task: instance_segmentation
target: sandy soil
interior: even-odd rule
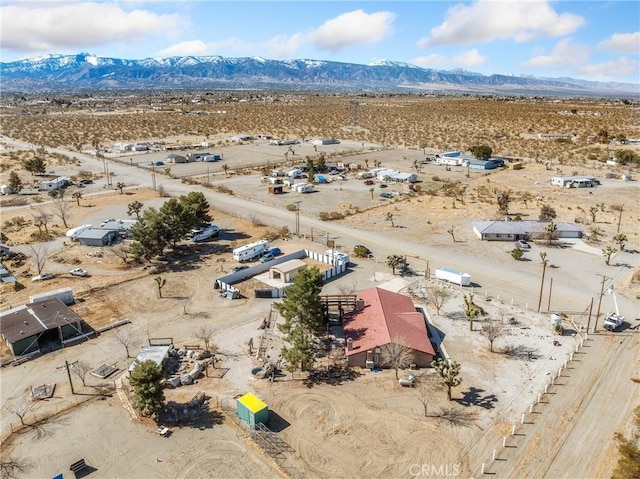
[[[392,372],[366,373],[339,386],[317,385],[309,389],[299,380],[257,381],[249,371],[261,361],[248,354],[248,341],[258,343],[263,332],[257,328],[270,311],[272,301],[243,298],[232,302],[218,297],[212,286],[213,278],[234,266],[229,249],[240,240],[233,232],[244,232],[243,243],[259,237],[268,228],[215,211],[213,217],[223,231],[219,240],[199,250],[198,260],[166,273],[167,285],[160,299],[151,274],[139,267],[123,270],[119,259],[106,253],[101,258],[87,257],[88,248],[74,246],[55,253],[60,262],[49,263],[61,277],[41,284],[24,281],[25,289],[2,294],[3,308],[26,301],[30,294],[68,285],[71,279],[62,274],[72,263],[91,271],[91,278],[72,278],[76,295],[83,300],[77,307],[79,314],[95,327],[124,318],[133,320],[127,328],[135,339],[133,351],[150,337],[171,337],[177,345],[198,343],[193,331],[201,325],[213,326],[220,351],[220,379],[204,378],[195,386],[168,392],[168,397],[187,397],[200,390],[231,405],[235,396],[251,389],[266,400],[272,410],[289,424],[280,435],[294,448],[288,459],[304,477],[408,477],[413,465],[449,466],[475,477],[480,464],[490,458],[495,442],[527,408],[580,340],[573,334],[555,338],[551,333],[547,315],[534,313],[524,302],[510,303],[506,281],[494,281],[477,294],[475,302],[486,310],[489,317],[518,320],[495,344],[496,349],[522,346],[535,351],[533,359],[488,352],[488,342],[479,332],[484,321],[476,322],[474,333],[460,316],[463,295],[455,287],[440,316],[430,309],[434,323],[443,334],[449,355],[463,364],[463,383],[454,390],[454,402],[448,404],[444,391],[432,390],[429,405],[430,417],[425,417],[417,391],[398,387]],[[47,476],[76,459],[58,449],[56,424],[69,424],[64,429],[67,439],[77,442],[89,464],[108,477],[133,477],[138,467],[151,467],[160,476],[272,477],[273,472],[248,442],[238,439],[231,428],[219,424],[201,431],[182,429],[169,439],[158,438],[150,427],[131,423],[116,399],[92,402],[48,423],[53,432],[42,440],[52,469],[38,470],[37,475]],[[471,171],[471,190],[465,203],[452,207],[450,198],[424,196],[398,201],[345,219],[344,226],[377,232],[420,245],[427,243],[484,259],[501,255],[499,262],[513,262],[514,279],[540,274],[535,258],[542,249],[535,244],[529,262],[514,262],[508,255],[509,246],[476,241],[468,225],[469,218],[485,219],[495,217],[495,205],[478,199],[478,187],[489,180],[493,188],[509,187],[516,179],[526,183],[527,190],[557,205],[559,221],[571,221],[578,210],[582,216],[594,200],[589,191],[552,189],[547,183],[552,173],[533,163],[520,172],[499,172],[486,177]],[[38,408],[37,418],[73,403],[65,372],[57,368],[66,361],[85,360],[95,367],[103,363],[116,364],[122,372],[131,361],[112,331],[87,342],[15,367],[2,369],[2,403],[6,411],[18,407],[32,384],[58,383],[56,398]],[[542,454],[559,447],[561,441],[541,443],[541,433],[563,425],[554,421],[574,398],[629,386],[621,375],[594,390],[593,381],[620,357],[604,358],[587,350],[575,369],[590,379],[569,381],[562,402],[547,401],[553,406],[538,427],[527,434]],[[421,277],[394,278],[384,263],[385,253],[373,247],[376,258],[358,261],[349,275],[326,286],[327,292],[381,285],[405,292],[412,281],[422,281]],[[372,204],[368,188],[353,179],[304,198],[303,213],[310,216],[348,204],[363,209]],[[95,206],[77,209],[74,224],[126,217],[126,204],[138,198],[151,207],[162,200],[141,189],[130,195],[91,196],[81,201]],[[612,180],[596,190],[598,202],[630,204],[622,224],[634,249],[639,244],[634,222],[637,218],[637,185]],[[239,197],[254,195],[258,202],[283,206],[294,200],[293,195],[270,196],[255,187],[260,178],[246,175],[218,179]],[[603,258],[596,252],[559,251],[553,261],[561,268],[591,268]],[[33,455],[34,430],[14,437],[7,453],[42,465]],[[539,477],[536,462],[517,454],[499,472],[512,478],[515,471],[523,471],[523,477]],[[465,426],[455,427],[435,416],[444,406],[464,410]],[[286,253],[304,247],[322,252],[327,245],[303,240],[273,242]],[[613,212],[604,211],[598,224],[609,238],[618,223]],[[432,168],[424,173],[425,182],[438,172],[464,182],[466,172]],[[407,151],[386,152],[385,165],[404,164]],[[2,414],[2,437],[18,422],[15,414]],[[535,217],[539,207],[515,202],[514,210]],[[281,343],[276,333],[269,340],[270,359],[277,357]],[[138,464],[129,451],[144,443],[144,460]],[[571,470],[558,454],[549,470]],[[352,238],[338,238],[340,246],[350,250]],[[423,260],[411,260],[417,272],[427,267]],[[87,423],[108,434],[86,433]],[[205,442],[215,441],[219,447],[202,452]],[[609,334],[596,340],[604,352]],[[576,427],[572,436],[555,436],[567,441],[585,429]],[[452,224],[455,228],[456,243],[446,231]],[[395,225],[386,220],[387,212],[393,212]],[[621,422],[622,408],[611,421]],[[584,316],[574,316],[580,330]],[[12,234],[11,239],[19,245],[21,236]],[[632,297],[637,286],[629,286],[627,293]],[[11,214],[26,214],[19,209],[11,209]]]

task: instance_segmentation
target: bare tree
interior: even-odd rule
[[[131,357],[130,354],[130,348],[135,341],[134,337],[128,329],[117,329],[114,335],[115,339],[124,347],[127,355],[127,358]]]
[[[0,460],[0,477],[2,478],[11,479],[20,477],[24,477],[27,470],[31,465],[30,463],[23,459],[12,459],[7,457]]]
[[[214,333],[214,329],[210,326],[201,326],[195,330],[193,334],[196,338],[200,339],[204,342],[205,350],[210,351],[210,342],[212,337]]]
[[[48,223],[51,217],[51,215],[47,212],[45,210],[42,206],[32,206],[33,211],[32,214],[34,221],[34,225],[36,225],[39,229],[43,227],[48,235]]]
[[[381,355],[382,363],[389,366],[395,370],[396,379],[399,379],[398,371],[401,367],[403,369],[409,366],[414,360],[414,351],[406,345],[406,339],[403,337],[392,337],[391,342],[382,346],[381,351]]]
[[[432,398],[434,391],[442,387],[442,384],[433,376],[428,376],[424,375],[417,378],[417,386],[415,390],[416,397],[423,407],[424,417],[428,417],[428,405]]]
[[[40,275],[45,267],[48,257],[49,251],[46,245],[40,244],[35,245],[29,245],[29,248],[32,253],[32,260],[33,260],[37,270],[37,274]]]
[[[386,220],[391,222],[392,228],[395,227],[394,220],[394,214],[391,212],[387,212],[386,215]]]
[[[69,228],[68,227],[67,221],[70,209],[70,205],[63,197],[59,196],[53,199],[52,206],[53,211],[54,215],[61,219],[65,228]]]
[[[452,225],[447,231],[451,236],[454,243],[456,242],[455,233],[454,228],[455,230],[455,226]]]
[[[111,250],[112,253],[119,258],[127,265],[131,255],[131,249],[129,246],[122,244],[116,244]]]
[[[501,322],[495,321],[491,321],[491,322],[483,324],[482,328],[480,332],[484,336],[490,341],[490,351],[493,352],[493,344],[495,340],[505,334],[505,330],[504,326]]]
[[[26,398],[22,398],[19,403],[14,406],[10,411],[15,414],[19,419],[22,426],[26,426],[29,425],[25,423],[25,418],[27,414],[32,408],[34,406],[34,402]]]
[[[431,303],[436,309],[438,315],[440,315],[440,311],[447,299],[451,297],[450,291],[444,288],[440,287],[428,289],[428,296]]]
[[[72,365],[72,370],[78,377],[81,381],[84,387],[87,383],[85,382],[87,373],[90,371],[90,366],[86,362],[82,361],[78,361]]]

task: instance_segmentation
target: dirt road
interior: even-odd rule
[[[527,409],[520,412],[525,414],[525,424],[520,424],[521,416],[516,421],[516,435],[511,436],[511,424],[499,425],[484,433],[481,439],[470,452],[471,476],[481,475],[483,462],[486,471],[498,478],[594,478],[608,476],[615,461],[616,444],[613,432],[622,431],[627,412],[637,404],[640,385],[630,380],[640,375],[640,336],[637,331],[590,335],[578,354],[574,354],[574,359],[548,389],[548,394],[542,394],[541,403],[534,405],[531,415]],[[492,462],[493,450],[497,450],[497,459]],[[503,437],[507,437],[507,448],[503,448]]]

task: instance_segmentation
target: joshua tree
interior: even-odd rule
[[[451,391],[452,387],[458,386],[462,382],[462,378],[459,377],[460,371],[460,364],[455,361],[450,361],[440,358],[431,362],[431,364],[440,377],[442,382],[447,388],[447,397],[450,402],[452,398]]]
[[[556,212],[554,208],[547,204],[544,204],[541,208],[539,216],[539,221],[549,222],[556,218]]]
[[[77,206],[80,206],[80,200],[81,200],[83,196],[82,192],[78,191],[77,191],[72,194],[72,198],[76,200],[77,202]]]
[[[605,258],[605,262],[608,266],[610,263],[611,256],[617,251],[614,247],[610,246],[608,246],[602,250],[602,253]]]
[[[392,212],[387,212],[386,215],[386,220],[391,222],[392,226],[392,228],[395,227],[394,220],[393,221],[394,215]]]
[[[117,184],[116,182],[116,190],[117,188],[120,192],[120,194],[123,194],[123,190],[126,185],[122,182],[118,182]]]
[[[619,247],[619,251],[624,252],[625,248],[625,245],[628,239],[626,235],[622,233],[617,233],[619,234],[614,235],[612,239],[615,243],[617,243]]]
[[[473,329],[473,322],[475,318],[479,315],[479,311],[477,307],[473,303],[473,294],[465,294],[464,299],[465,305],[464,312],[469,322],[471,332]]]
[[[591,206],[589,210],[590,213],[592,218],[592,222],[595,223],[596,221],[596,216],[599,210],[598,206]]]
[[[225,176],[228,176],[228,172],[229,166],[226,164],[225,163],[222,167],[223,170],[225,174]]]
[[[142,202],[138,201],[134,201],[128,204],[127,215],[131,217],[134,213],[135,215],[137,220],[140,220],[140,213],[142,210],[144,206]]]
[[[451,236],[454,243],[456,242],[455,234],[454,230],[455,226],[452,225],[447,231]]]
[[[509,209],[509,204],[511,200],[510,193],[509,191],[503,191],[498,194],[497,198],[498,208],[498,212],[505,215],[508,215]]]
[[[598,227],[591,227],[589,231],[589,235],[591,240],[595,242],[599,241],[600,237],[604,234],[604,230],[602,228]]]
[[[163,288],[166,284],[166,279],[159,276],[155,278],[155,282],[157,283],[158,293],[159,293],[159,297],[162,298],[162,290]]]
[[[386,258],[386,265],[392,268],[392,274],[395,275],[395,270],[399,265],[404,263],[404,259],[402,256],[398,255],[391,255]]]
[[[371,198],[373,201],[374,197],[374,194],[375,188],[373,187],[372,186],[369,190],[369,191],[371,194]]]

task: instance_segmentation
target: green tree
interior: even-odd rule
[[[523,258],[524,252],[519,248],[514,248],[510,253],[513,258],[517,260],[519,260]]]
[[[17,193],[21,190],[22,182],[19,176],[15,171],[11,171],[9,174],[8,183],[8,185],[13,193]]]
[[[22,164],[24,169],[32,174],[32,175],[37,174],[44,174],[46,171],[46,165],[42,157],[35,157],[27,160],[24,160]]]
[[[307,180],[309,183],[313,183],[315,179],[315,174],[316,170],[315,167],[314,160],[311,156],[307,156],[306,159],[307,176]]]
[[[493,152],[492,148],[485,144],[474,146],[470,150],[474,157],[478,159],[486,159],[490,158]]]
[[[455,361],[451,361],[440,358],[431,362],[431,365],[436,371],[440,378],[442,384],[447,387],[447,396],[450,402],[452,398],[451,391],[452,387],[458,386],[462,382],[462,378],[459,377],[461,365]]]
[[[292,371],[299,367],[303,370],[309,370],[313,365],[313,360],[317,347],[317,337],[326,332],[328,321],[323,309],[323,304],[320,295],[323,286],[322,275],[317,267],[302,270],[291,285],[286,290],[286,295],[281,303],[276,303],[275,307],[285,322],[277,326],[285,335],[285,339],[289,346],[282,348],[282,353],[287,363],[288,369]]]
[[[395,275],[396,267],[404,263],[404,259],[403,256],[397,255],[391,255],[386,258],[385,264],[390,267],[392,268],[392,274]]]
[[[123,190],[126,185],[126,184],[122,182],[118,182],[117,184],[116,182],[116,190],[117,188],[120,192],[120,194],[123,194]]]
[[[606,265],[610,265],[610,260],[612,255],[617,251],[614,247],[610,246],[608,246],[602,250],[602,253],[605,258],[605,263]]]
[[[150,207],[143,211],[139,221],[132,229],[132,234],[134,241],[131,247],[132,254],[137,260],[144,259],[148,260],[163,253],[168,244],[171,237],[171,232],[156,208]]]
[[[210,206],[206,198],[202,192],[197,191],[193,191],[185,195],[181,195],[178,200],[183,207],[184,213],[183,220],[188,226],[187,230],[204,226],[209,224],[214,219],[209,215]]]
[[[541,207],[541,208],[539,216],[539,220],[544,222],[548,222],[551,221],[556,218],[557,215],[555,209],[550,206],[551,205],[545,204]]]
[[[165,398],[162,382],[163,377],[162,372],[162,367],[158,364],[151,360],[139,362],[137,360],[130,374],[129,381],[133,390],[134,396],[134,406],[140,411],[143,416],[150,416],[157,414],[163,410]]]
[[[624,252],[626,243],[628,240],[627,236],[623,233],[619,233],[615,235],[614,235],[612,239],[615,243],[617,243],[619,247],[619,251]]]
[[[466,317],[469,322],[471,332],[473,329],[473,322],[479,314],[478,308],[474,305],[473,300],[474,297],[473,294],[464,294],[464,300],[465,306],[463,311]]]
[[[640,164],[640,157],[637,153],[632,150],[625,149],[615,151],[615,157],[617,162],[622,165],[625,165],[629,163]]]
[[[178,199],[172,198],[165,202],[160,208],[159,213],[164,224],[168,229],[168,233],[167,240],[175,246],[179,240],[186,236],[186,235],[191,228],[193,221],[189,221],[188,213]]]
[[[135,215],[137,220],[140,220],[140,213],[142,210],[144,206],[142,202],[138,201],[134,201],[128,204],[127,215],[131,217],[134,213]]]

